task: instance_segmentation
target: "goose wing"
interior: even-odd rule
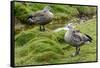
[[[33,21],[34,19],[34,22],[40,23],[44,22],[48,22],[50,19],[48,14],[40,12],[36,13],[35,13],[32,18]]]
[[[83,42],[82,35],[83,34],[79,33],[76,32],[72,34],[71,40],[73,44],[78,45],[82,44]]]
[[[84,34],[83,38],[84,42],[89,42],[87,41],[92,42],[92,38],[90,36],[86,34]]]

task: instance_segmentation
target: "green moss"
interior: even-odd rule
[[[49,30],[48,30],[44,32],[42,32],[38,30],[40,28],[35,27],[37,28],[30,29],[26,31],[22,32],[19,34],[15,36],[16,48],[15,50],[16,54],[15,53],[16,59],[15,57],[16,61],[16,65],[22,65],[27,63],[30,64],[33,62],[31,61],[37,62],[41,61],[40,63],[44,62],[50,63],[54,62],[53,61],[53,59],[57,60],[55,59],[60,60],[58,59],[60,55],[61,56],[65,55],[64,54],[63,48],[62,50],[60,43],[59,45],[59,40],[62,38],[57,36],[61,34],[59,33],[55,33]],[[48,62],[46,60],[46,58],[43,58],[48,56],[47,55],[49,56],[48,61]],[[64,33],[63,31],[60,33],[64,35]],[[41,56],[45,56],[44,57],[41,57]],[[30,61],[29,59],[30,56]],[[58,54],[59,56],[57,56]],[[20,57],[20,61],[19,59]],[[31,63],[28,63],[29,62]]]
[[[76,28],[81,30],[81,32],[89,34],[93,39],[92,43],[91,43],[87,45],[82,46],[80,51],[80,55],[73,57],[69,56],[75,51],[75,48],[71,46],[68,45],[64,40],[64,35],[66,31],[64,30],[62,30],[58,32],[54,32],[51,30],[46,28],[46,31],[42,32],[40,31],[38,27],[35,27],[31,29],[29,29],[25,31],[21,32],[15,36],[15,41],[16,45],[15,50],[15,62],[17,66],[19,65],[23,66],[21,65],[34,65],[49,64],[64,63],[81,62],[92,61],[96,61],[96,20],[94,19],[92,19],[90,20],[85,23],[81,24],[77,26],[78,27]],[[63,48],[66,48],[64,51]]]

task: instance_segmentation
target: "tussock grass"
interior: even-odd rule
[[[56,33],[49,29],[48,29],[44,32],[39,31],[39,28],[37,27],[35,27],[31,29],[24,31],[21,32],[15,36],[15,63],[17,66],[30,65],[34,65],[49,64],[66,63],[78,62],[95,61],[96,61],[96,20],[94,19],[92,19],[90,20],[85,23],[81,24],[77,26],[77,29],[80,29],[81,31],[82,32],[90,35],[93,39],[92,43],[91,43],[87,45],[82,46],[81,48],[80,55],[73,57],[69,56],[75,51],[75,48],[71,46],[70,46],[65,42],[63,38],[64,38],[64,35],[66,31],[62,30],[63,31],[56,32]],[[62,48],[66,48],[65,50]]]

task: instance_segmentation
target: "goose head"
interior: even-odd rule
[[[68,30],[74,30],[75,27],[73,23],[69,23],[67,26],[64,27]]]
[[[43,12],[50,12],[51,8],[48,6],[47,6],[43,8]]]

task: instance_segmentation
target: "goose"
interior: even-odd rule
[[[67,26],[69,29],[65,34],[64,38],[65,42],[72,46],[76,48],[75,54],[74,52],[71,56],[75,56],[79,55],[80,50],[80,46],[81,46],[87,43],[92,42],[92,39],[89,35],[81,33],[80,30],[75,30],[73,25],[72,24],[68,24],[68,26]]]
[[[40,26],[40,31],[45,31],[45,27],[44,26],[52,21],[52,20],[54,16],[52,12],[50,12],[49,6],[47,6],[42,9],[44,10],[38,11],[35,13],[28,16],[28,20],[27,21],[32,24],[39,24]]]

